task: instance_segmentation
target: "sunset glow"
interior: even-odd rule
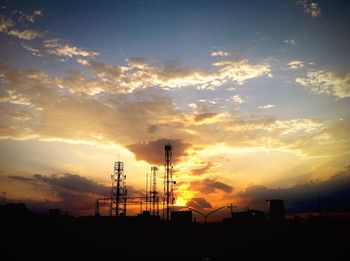
[[[173,148],[173,171],[175,183],[176,207],[187,206],[206,211],[233,203],[241,208],[264,208],[266,198],[285,198],[287,210],[298,212],[306,211],[297,205],[315,208],[317,195],[324,195],[332,207],[332,200],[347,200],[350,182],[350,73],[349,4],[342,1],[288,1],[146,1],[54,1],[1,1],[0,10],[0,191],[6,191],[8,200],[25,202],[32,208],[43,211],[53,206],[77,215],[92,215],[96,198],[109,196],[114,162],[119,159],[124,162],[129,195],[141,196],[145,194],[145,178],[152,165],[158,165],[158,191],[163,193],[164,157],[164,145],[169,142]]]

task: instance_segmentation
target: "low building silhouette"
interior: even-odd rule
[[[192,223],[192,211],[175,211],[171,212],[171,221],[177,223]]]
[[[285,220],[285,214],[284,201],[280,199],[271,199],[266,201],[268,204],[268,216],[270,221],[275,222],[280,222]]]
[[[53,209],[49,209],[49,216],[52,217],[57,217],[61,216],[61,212],[60,209],[52,208]]]

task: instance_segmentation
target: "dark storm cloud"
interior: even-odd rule
[[[38,174],[34,175],[34,178],[39,181],[49,184],[58,188],[66,189],[80,193],[93,193],[101,195],[108,195],[110,192],[110,187],[105,186],[97,183],[96,182],[85,177],[73,174],[66,173],[62,175],[45,176]]]
[[[214,192],[218,190],[222,191],[226,193],[230,193],[233,191],[233,187],[222,182],[215,180],[217,179],[212,179],[208,178],[200,181],[195,181],[191,182],[189,189],[192,190],[196,190],[204,194],[209,194]]]
[[[324,181],[311,181],[307,183],[294,186],[289,188],[281,189],[270,188],[263,186],[250,186],[245,191],[238,193],[238,196],[247,202],[251,207],[264,208],[265,200],[270,199],[284,199],[287,210],[297,212],[314,211],[318,211],[318,195],[321,201],[321,206],[324,211],[350,211],[350,167],[348,166],[345,170]]]
[[[180,139],[157,139],[159,140],[138,143],[127,145],[127,148],[132,152],[133,152],[137,160],[143,160],[151,164],[160,165],[164,165],[164,146],[169,143],[171,144],[172,148],[172,162],[175,163],[179,161],[182,156],[186,156],[186,149],[190,148],[191,144],[185,143]]]
[[[197,197],[193,197],[187,204],[187,206],[191,207],[195,209],[203,209],[212,208],[212,206],[205,198]]]
[[[73,191],[76,193],[92,193],[100,195],[108,195],[110,192],[110,187],[105,186],[98,183],[85,177],[74,174],[65,173],[63,174],[54,174],[50,176],[47,176],[39,174],[35,174],[31,177],[27,177],[15,175],[7,176],[10,179],[15,180],[20,182],[29,183],[36,186],[45,185],[49,185],[53,187],[58,191],[63,189]]]

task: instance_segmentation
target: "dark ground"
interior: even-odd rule
[[[0,212],[1,230],[0,260],[130,260],[274,260],[349,260],[350,252],[349,238],[350,234],[350,219],[315,218],[305,220],[291,221],[275,224],[263,221],[256,222],[248,221],[214,224],[174,224],[134,218],[121,220],[111,217],[84,217],[86,218],[36,216],[26,212],[5,214]]]

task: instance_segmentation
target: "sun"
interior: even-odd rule
[[[188,202],[197,192],[193,191],[187,190],[188,185],[184,185],[180,187],[177,193],[175,202],[175,206],[186,206]]]
[[[177,199],[176,197],[175,206],[186,206],[186,205],[188,201],[189,200],[185,200],[183,197],[178,197]]]

